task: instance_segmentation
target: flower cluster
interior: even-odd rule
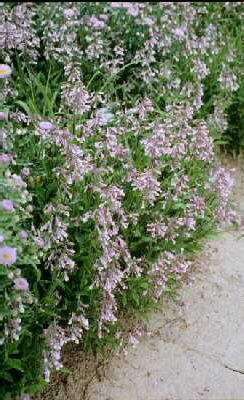
[[[34,299],[30,291],[29,282],[23,274],[29,275],[26,269],[28,264],[39,264],[34,238],[31,232],[23,229],[23,225],[31,216],[28,206],[32,199],[26,188],[26,183],[21,176],[11,173],[9,169],[12,161],[12,156],[7,153],[2,153],[0,164],[0,185],[4,190],[4,194],[5,198],[0,201],[0,266],[2,279],[3,289],[5,293],[1,317],[1,324],[3,327],[2,335],[0,339],[2,345],[8,345],[8,341],[16,341],[20,339],[22,317],[27,306],[32,304]]]
[[[217,166],[212,172],[210,179],[210,186],[212,186],[217,193],[219,200],[218,210],[217,208],[218,221],[222,224],[236,220],[235,219],[235,212],[231,208],[229,204],[229,197],[234,185],[234,181],[229,171],[221,166]]]
[[[65,329],[57,325],[50,325],[46,331],[45,329],[46,344],[47,342],[46,350],[44,353],[44,373],[45,379],[48,383],[50,380],[50,372],[53,368],[59,370],[64,367],[61,361],[61,353],[63,346],[70,342],[74,342],[77,344],[79,343],[83,335],[83,331],[89,329],[88,320],[81,314],[72,314],[72,315],[68,323],[69,326]]]
[[[36,31],[35,20],[36,11],[31,3],[26,2],[15,7],[4,7],[4,11],[1,11],[0,36],[0,47],[3,52],[6,62],[9,62],[9,56],[13,54],[16,49],[22,56],[27,56],[30,62],[36,62],[38,55],[38,50],[41,43]]]
[[[153,284],[154,291],[153,295],[157,298],[159,298],[166,286],[168,280],[173,276],[179,277],[181,274],[186,272],[190,265],[189,261],[186,261],[183,254],[178,254],[171,252],[165,251],[152,266],[149,274],[150,274]]]

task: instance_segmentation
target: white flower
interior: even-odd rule
[[[99,120],[100,124],[106,124],[110,122],[113,119],[114,115],[109,109],[104,107],[105,108],[102,108],[98,109],[96,114]]]

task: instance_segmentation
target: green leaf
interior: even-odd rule
[[[8,369],[14,369],[20,371],[20,372],[24,372],[24,371],[21,365],[21,360],[17,359],[9,358],[6,363],[7,370]]]
[[[0,372],[0,378],[6,380],[6,381],[11,383],[15,381],[14,380],[12,376],[7,372]]]
[[[24,102],[20,100],[17,100],[16,103],[17,104],[21,106],[28,115],[31,115],[31,112],[27,104]]]

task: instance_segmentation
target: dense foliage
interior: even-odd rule
[[[1,315],[0,360],[0,399],[20,398],[26,400],[41,389],[50,378],[50,371],[62,369],[61,350],[67,342],[81,343],[85,350],[95,351],[105,345],[114,346],[124,339],[118,316],[122,313],[131,314],[136,321],[143,320],[145,311],[154,306],[163,293],[170,293],[191,263],[192,254],[199,248],[199,242],[220,223],[232,222],[235,216],[228,203],[233,181],[230,174],[220,165],[215,155],[221,145],[229,144],[238,151],[243,144],[243,123],[243,83],[241,79],[243,44],[243,6],[241,2],[192,3],[182,2],[130,3],[126,2],[98,3],[2,3],[0,27],[0,81],[1,87],[0,108],[0,275]],[[135,342],[138,330],[137,324],[127,339]]]

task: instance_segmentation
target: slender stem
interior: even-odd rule
[[[94,75],[92,77],[88,83],[86,87],[87,87],[87,90],[91,84],[97,75],[98,76],[100,74],[102,74],[102,72],[98,70],[99,71],[96,71]]]
[[[108,84],[113,81],[114,78],[120,73],[128,67],[134,65],[138,64],[140,62],[138,61],[135,61],[131,62],[125,65],[120,69],[118,70],[116,74],[112,75],[105,83],[101,89],[102,92],[107,85]]]

